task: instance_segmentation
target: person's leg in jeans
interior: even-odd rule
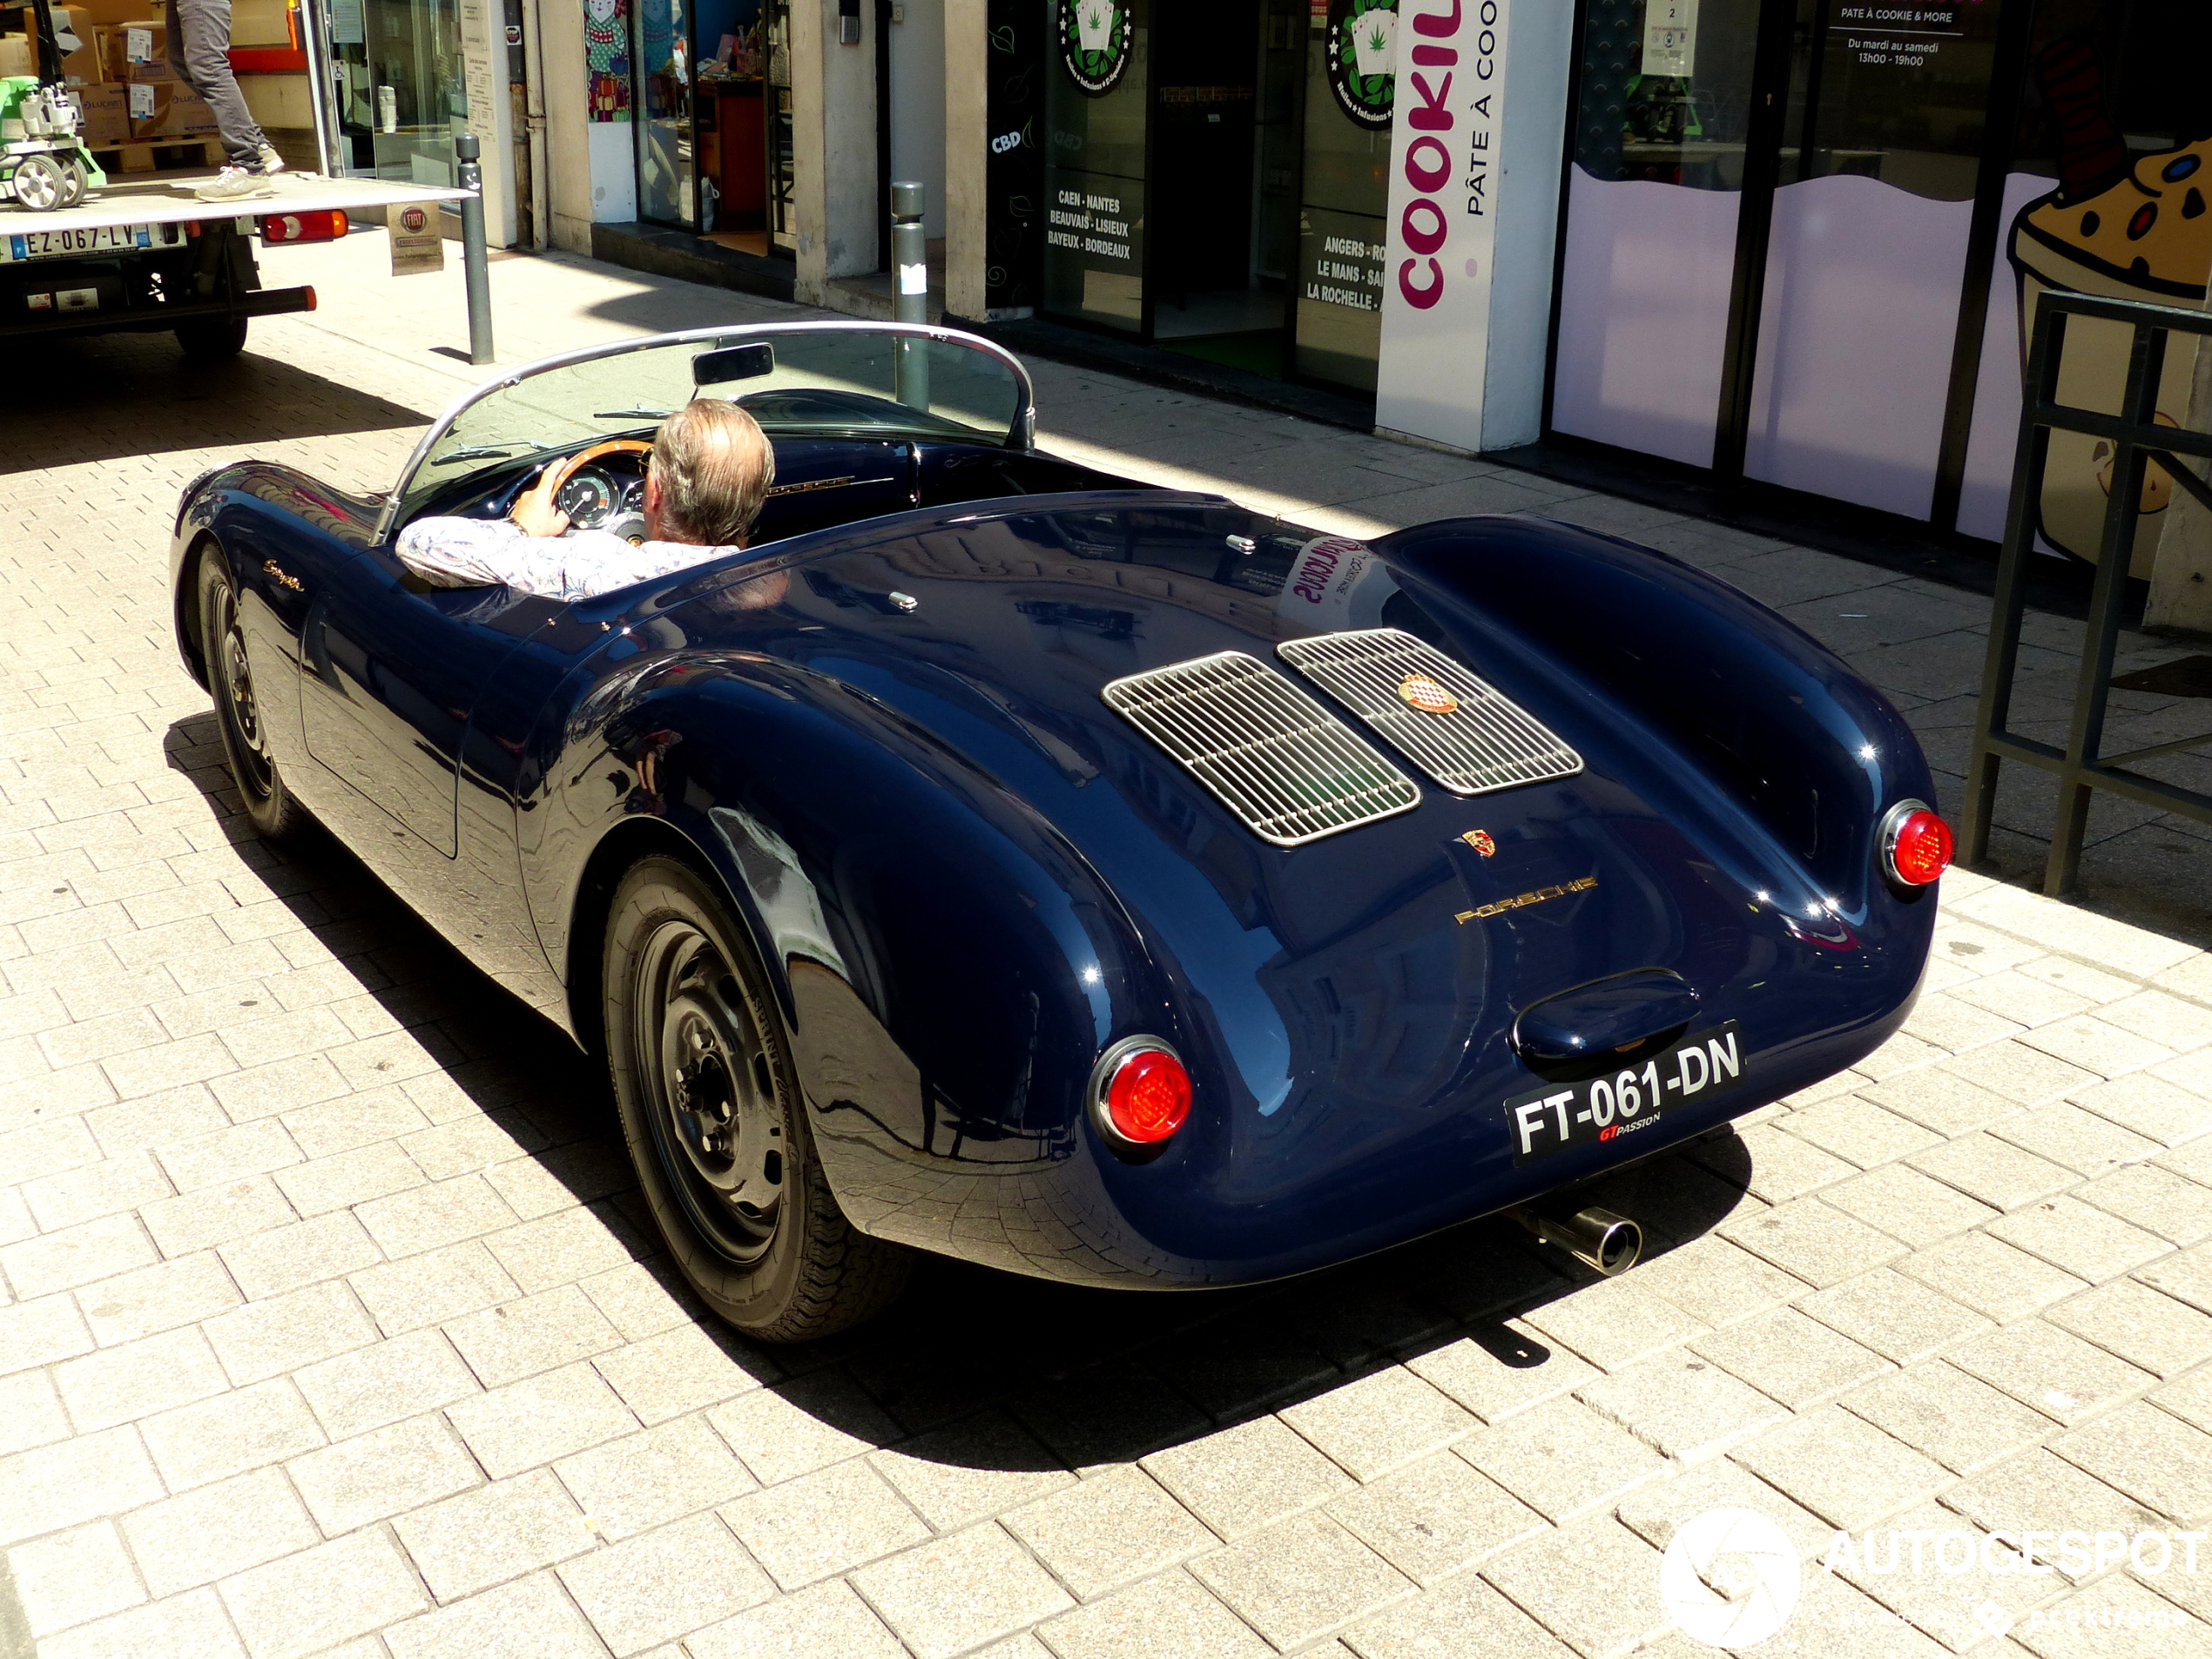
[[[167,56],[175,73],[211,108],[222,146],[232,165],[254,172],[266,172],[264,152],[273,153],[263,132],[251,116],[230,66],[231,0],[168,0]]]

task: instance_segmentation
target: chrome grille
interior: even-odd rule
[[[1366,724],[1445,788],[1463,796],[1570,775],[1583,769],[1580,755],[1536,718],[1456,661],[1410,633],[1393,628],[1325,634],[1279,644],[1278,654],[1357,713]],[[1458,705],[1447,712],[1429,711],[1407,701],[1403,689],[1419,678],[1443,686]]]
[[[1245,652],[1225,651],[1115,680],[1102,689],[1102,699],[1179,762],[1259,838],[1278,846],[1295,846],[1414,807],[1421,798],[1418,785],[1294,683]]]

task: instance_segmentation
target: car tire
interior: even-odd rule
[[[198,560],[197,583],[201,644],[209,688],[230,771],[248,820],[264,839],[277,842],[297,837],[313,820],[289,792],[266,745],[263,712],[254,690],[250,663],[238,616],[237,589],[219,553],[210,550]]]
[[[247,339],[249,319],[243,316],[200,319],[173,325],[173,334],[186,360],[197,363],[214,363],[232,360],[242,353]]]
[[[716,882],[685,860],[656,853],[632,864],[617,885],[604,933],[602,984],[607,1055],[622,1127],[649,1207],[685,1278],[718,1316],[763,1342],[797,1342],[825,1336],[867,1318],[897,1297],[911,1271],[910,1252],[859,1232],[840,1210],[815,1154],[795,1065],[776,1001],[747,935]]]

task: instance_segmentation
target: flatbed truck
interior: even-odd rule
[[[334,179],[307,173],[273,176],[268,196],[219,202],[200,201],[191,190],[207,178],[166,175],[144,180],[112,175],[104,192],[72,207],[32,212],[0,204],[0,360],[9,344],[37,336],[172,331],[187,356],[204,361],[227,358],[242,351],[253,317],[314,310],[313,287],[263,288],[253,239],[282,244],[333,239],[346,232],[350,217],[425,206],[433,223],[443,203],[476,204],[474,192],[372,179]],[[481,235],[465,239],[474,325],[476,296],[484,284]]]

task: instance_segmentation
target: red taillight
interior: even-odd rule
[[[1892,809],[1885,826],[1882,853],[1891,876],[1908,886],[1925,887],[1938,881],[1952,860],[1954,842],[1950,826],[1924,803],[1911,800]]]
[[[349,227],[347,213],[339,208],[261,216],[259,220],[259,231],[266,242],[275,244],[305,243],[333,240],[345,234]]]
[[[1103,1055],[1095,1074],[1094,1096],[1101,1127],[1120,1141],[1137,1145],[1153,1145],[1170,1138],[1187,1119],[1193,1096],[1189,1075],[1177,1054],[1150,1040],[1136,1039],[1116,1044]]]

